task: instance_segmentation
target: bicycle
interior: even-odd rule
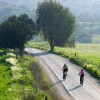
[[[80,85],[84,86],[83,85],[83,83],[84,77],[80,77]]]
[[[80,75],[80,85],[84,86],[83,85],[84,77],[84,72],[82,68],[78,75]]]
[[[63,79],[65,80],[67,75],[67,71],[66,70],[63,74]]]

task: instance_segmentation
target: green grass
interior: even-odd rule
[[[50,47],[49,46],[48,42],[28,42],[27,45],[27,47],[32,47],[45,50],[48,51]]]
[[[54,95],[53,90],[53,88],[51,88],[49,83],[45,75],[41,69],[39,64],[38,63],[36,59],[31,56],[27,54],[26,54],[22,57],[18,57],[18,59],[16,59],[16,56],[11,52],[6,51],[4,50],[0,50],[0,82],[0,100],[45,100],[46,95],[48,99],[49,100],[53,100]],[[59,100],[61,99],[56,99]],[[34,69],[36,70],[33,70]]]
[[[100,44],[75,44],[77,45],[73,48],[65,47],[55,47],[54,52],[55,53],[63,56],[64,57],[68,58],[68,59],[78,65],[79,65],[88,71],[95,77],[99,79],[100,79]],[[28,47],[32,47],[42,49],[49,51],[49,46],[47,42],[42,43],[38,42],[29,42],[27,46]]]
[[[12,70],[11,72],[10,64],[6,62],[6,58],[8,58],[8,56],[7,56],[5,51],[1,50],[0,51],[0,100],[6,100],[10,98],[9,89],[11,83],[10,79],[11,81],[12,75]]]

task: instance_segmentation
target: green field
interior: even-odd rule
[[[100,44],[75,44],[77,45],[73,48],[65,47],[55,47],[54,52],[55,53],[63,56],[64,57],[68,58],[68,59],[78,65],[79,65],[91,73],[93,76],[98,78],[99,80],[100,78]],[[49,46],[47,42],[41,42],[43,43],[39,42],[29,42],[27,45],[27,47],[33,47],[49,51]]]

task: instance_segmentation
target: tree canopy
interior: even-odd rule
[[[32,20],[32,19],[29,18],[28,15],[24,14],[21,14],[19,17],[15,16],[15,15],[8,18],[8,20],[7,20],[0,25],[0,48],[7,48],[14,49],[23,50],[24,48],[24,46],[27,40],[31,39],[31,38],[35,31],[35,24]]]
[[[63,46],[71,35],[72,35],[75,28],[75,18],[71,12],[70,12],[68,8],[64,7],[59,3],[55,1],[51,0],[47,0],[43,2],[38,4],[38,7],[36,13],[37,11],[37,21],[36,21],[38,29],[41,31],[42,31],[43,35],[44,35],[45,39],[47,39],[50,44],[51,50],[53,50],[55,45],[59,46]]]

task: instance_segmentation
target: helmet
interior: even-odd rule
[[[80,70],[83,71],[83,69]]]
[[[67,66],[66,63],[63,65]]]
[[[64,63],[64,68],[68,68],[69,67],[65,64]]]

